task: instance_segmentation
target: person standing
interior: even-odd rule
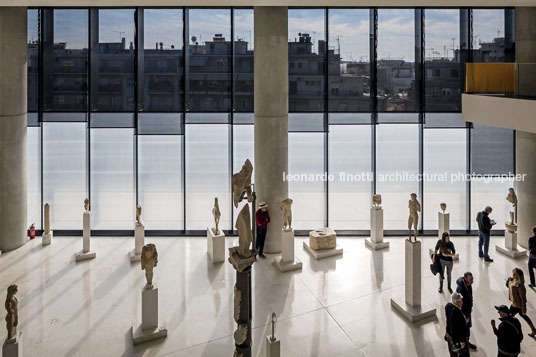
[[[470,337],[470,329],[472,325],[471,315],[473,306],[473,298],[472,285],[474,280],[473,276],[471,272],[465,272],[463,277],[458,278],[456,282],[457,284],[456,292],[462,295],[463,299],[462,311],[464,314],[466,320],[467,342],[470,348],[476,350],[477,346],[473,344],[469,341]]]
[[[495,306],[499,314],[501,322],[497,329],[495,320],[491,320],[491,323],[494,333],[497,337],[498,353],[498,357],[503,357],[518,356],[520,352],[520,347],[523,336],[520,321],[511,315],[507,306],[503,305]]]
[[[532,233],[533,233],[531,237],[530,236],[528,241],[529,251],[529,255],[528,266],[530,278],[530,282],[529,287],[533,288],[536,287],[536,283],[535,279],[534,270],[536,267],[536,226],[532,227]]]
[[[484,210],[478,213],[476,220],[478,223],[479,247],[479,257],[484,258],[486,262],[493,262],[493,259],[490,258],[488,254],[489,250],[490,234],[492,227],[497,223],[493,220],[490,220],[489,215],[492,211],[492,207],[488,206]]]
[[[527,300],[526,295],[526,289],[524,285],[524,274],[521,269],[515,268],[512,272],[512,277],[509,277],[506,284],[509,290],[509,298],[512,303],[510,307],[510,312],[512,316],[514,316],[519,313],[519,314],[527,323],[531,329],[531,333],[529,333],[529,336],[534,337],[536,336],[536,329],[530,318],[526,314],[526,304]]]
[[[469,356],[470,354],[466,340],[466,319],[461,309],[463,304],[463,298],[461,294],[454,292],[451,296],[451,302],[447,303],[445,307],[446,327],[445,340],[447,341],[450,355],[452,357],[465,356]]]
[[[441,266],[441,270],[439,276],[440,287],[438,288],[439,293],[443,293],[443,285],[445,270],[446,268],[447,274],[447,280],[448,290],[451,295],[453,291],[451,287],[451,274],[453,266],[453,257],[456,253],[454,245],[450,239],[449,232],[444,232],[441,239],[437,241],[434,251],[433,258],[434,263],[438,259],[440,259]]]
[[[259,208],[256,212],[255,217],[256,215],[256,243],[255,245],[260,257],[265,258],[265,256],[263,253],[264,246],[267,230],[267,226],[270,222],[270,216],[268,210],[267,211],[268,205],[262,200],[259,204]]]

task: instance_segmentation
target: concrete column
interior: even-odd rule
[[[288,197],[288,182],[283,180],[283,173],[288,173],[288,7],[264,7],[254,6],[254,37],[255,41],[254,62],[254,113],[255,117],[254,132],[254,174],[255,190],[257,194],[257,204],[261,201],[267,201],[271,218],[268,229],[264,251],[268,253],[276,253],[281,252],[281,245],[283,221],[283,214],[279,207],[282,200]]]
[[[528,238],[531,234],[531,227],[536,225],[536,161],[533,159],[536,154],[536,134],[516,131],[516,171],[520,174],[527,174],[524,181],[517,182],[516,186],[518,199],[517,219],[518,221],[518,243],[523,247],[528,248]],[[515,15],[516,21],[516,63],[521,64],[527,64],[536,63],[536,23],[534,20],[536,17],[536,7],[517,7]],[[534,79],[536,75],[536,65],[532,66],[528,65],[521,65],[522,75],[517,76],[518,81],[517,86],[518,93],[522,95],[536,95],[536,83]]]
[[[25,244],[27,235],[27,170],[26,166],[27,114],[27,7],[0,7],[0,250],[7,251],[13,250]]]

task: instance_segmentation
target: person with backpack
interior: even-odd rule
[[[510,307],[510,312],[512,316],[514,316],[519,313],[519,314],[527,323],[531,329],[530,337],[536,337],[536,329],[530,318],[526,315],[527,309],[526,303],[527,303],[526,293],[526,289],[524,285],[524,274],[521,269],[515,268],[512,272],[512,277],[509,277],[506,284],[509,290],[509,298],[512,303]]]
[[[499,313],[501,322],[497,329],[495,320],[491,320],[491,323],[494,333],[497,337],[498,353],[498,357],[515,357],[519,355],[520,351],[520,347],[523,336],[520,321],[511,315],[509,309],[506,305],[494,306]]]
[[[462,295],[456,292],[451,295],[451,302],[447,303],[445,307],[446,324],[445,341],[447,340],[449,352],[451,357],[462,357],[469,356],[470,354],[467,342],[466,319],[462,311],[463,299]]]

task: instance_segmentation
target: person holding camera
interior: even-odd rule
[[[492,211],[492,207],[488,206],[485,209],[477,214],[476,220],[478,223],[479,249],[479,257],[482,258],[483,257],[486,262],[493,262],[493,261],[488,254],[489,250],[490,237],[491,229],[497,223],[493,220],[490,220],[489,215]]]

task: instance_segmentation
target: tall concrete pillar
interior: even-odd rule
[[[277,253],[281,251],[281,245],[283,221],[283,214],[280,208],[280,202],[288,196],[288,182],[283,180],[283,173],[288,173],[288,7],[262,7],[254,6],[254,42],[255,46],[254,57],[254,118],[254,174],[255,190],[257,194],[257,203],[266,200],[271,219],[268,229],[264,251],[268,253]]]
[[[0,250],[5,251],[13,250],[21,246],[26,242],[27,222],[27,171],[26,167],[27,111],[27,7],[0,7]]]
[[[525,180],[516,183],[518,201],[517,216],[518,224],[518,243],[523,247],[528,248],[528,238],[531,234],[531,227],[536,225],[536,160],[533,159],[536,155],[536,134],[516,131],[516,170],[518,174],[526,174]],[[518,80],[517,87],[519,95],[536,95],[536,82],[533,80],[536,75],[536,65],[532,66],[523,64],[532,64],[536,63],[536,23],[534,20],[536,17],[536,7],[517,7],[515,12],[516,22],[515,36],[516,42],[515,46],[516,50],[516,63],[521,64],[519,68],[524,75],[517,76]]]

